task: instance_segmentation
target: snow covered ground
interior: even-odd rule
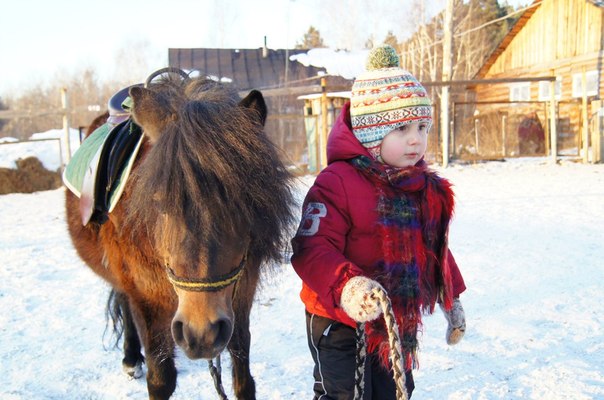
[[[445,319],[439,314],[426,318],[420,353],[420,369],[415,372],[416,389],[413,399],[604,399],[604,166],[564,162],[554,166],[544,159],[520,159],[465,166],[454,165],[440,172],[454,182],[458,204],[451,232],[451,246],[469,287],[462,297],[469,325],[465,339],[456,347],[448,347],[444,342]],[[121,353],[109,336],[102,337],[105,328],[104,309],[108,288],[83,265],[70,244],[64,221],[63,190],[0,196],[0,399],[146,399],[146,379],[128,380],[121,372]],[[308,399],[312,398],[312,363],[306,344],[303,307],[298,298],[300,283],[287,262],[278,274],[267,279],[253,309],[251,362],[259,399]],[[179,377],[174,399],[217,399],[205,361],[192,362],[180,354],[177,360]],[[228,356],[223,362],[225,388],[232,399]],[[303,196],[313,178],[308,176],[299,180],[299,197]]]

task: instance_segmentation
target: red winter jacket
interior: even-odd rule
[[[360,155],[370,156],[353,134],[350,121],[349,102],[343,108],[328,138],[327,149],[328,166],[319,174],[306,196],[303,206],[304,214],[298,231],[292,242],[294,252],[291,260],[294,269],[304,282],[300,296],[308,312],[330,318],[355,328],[356,324],[340,307],[340,299],[343,286],[351,277],[360,275],[371,276],[370,268],[383,258],[381,251],[381,236],[378,229],[376,208],[378,199],[376,190],[372,183],[347,161]],[[453,257],[449,251],[449,261],[453,284],[453,295],[457,296],[465,290],[465,284]]]

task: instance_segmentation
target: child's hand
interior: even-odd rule
[[[350,279],[344,286],[341,297],[341,306],[351,319],[361,323],[368,322],[377,319],[382,313],[378,299],[373,292],[374,289],[384,289],[378,282],[363,276],[357,276]]]
[[[446,334],[446,342],[450,345],[455,345],[463,338],[466,328],[465,313],[459,298],[455,298],[451,310],[446,311],[443,306],[439,304],[441,309],[443,312],[448,323]]]

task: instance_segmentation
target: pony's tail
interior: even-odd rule
[[[115,343],[110,347],[118,347],[124,332],[124,322],[123,305],[128,301],[125,295],[112,289],[109,294],[107,301],[105,313],[106,324],[104,333],[103,334],[103,339],[104,343],[111,324],[112,326],[110,333],[111,337],[115,337]]]

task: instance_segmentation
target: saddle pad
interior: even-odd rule
[[[108,140],[113,129],[119,128],[110,123],[106,123],[97,129],[85,140],[74,154],[65,169],[63,175],[63,182],[67,188],[80,198],[80,209],[83,225],[87,224],[95,211],[95,205],[105,193],[96,193],[94,189],[98,187],[97,179],[104,174],[99,169],[101,162],[101,156],[109,150],[104,147],[114,145],[114,140]],[[144,136],[140,135],[136,140],[133,149],[126,157],[120,173],[109,189],[110,193],[107,206],[107,211],[112,212],[123,192],[125,184],[130,173]]]
[[[80,146],[72,156],[63,173],[62,179],[66,187],[78,197],[81,197],[84,178],[86,172],[96,168],[96,166],[91,166],[93,159],[97,158],[98,164],[98,154],[106,140],[112,127],[106,123],[98,128],[82,142]]]

